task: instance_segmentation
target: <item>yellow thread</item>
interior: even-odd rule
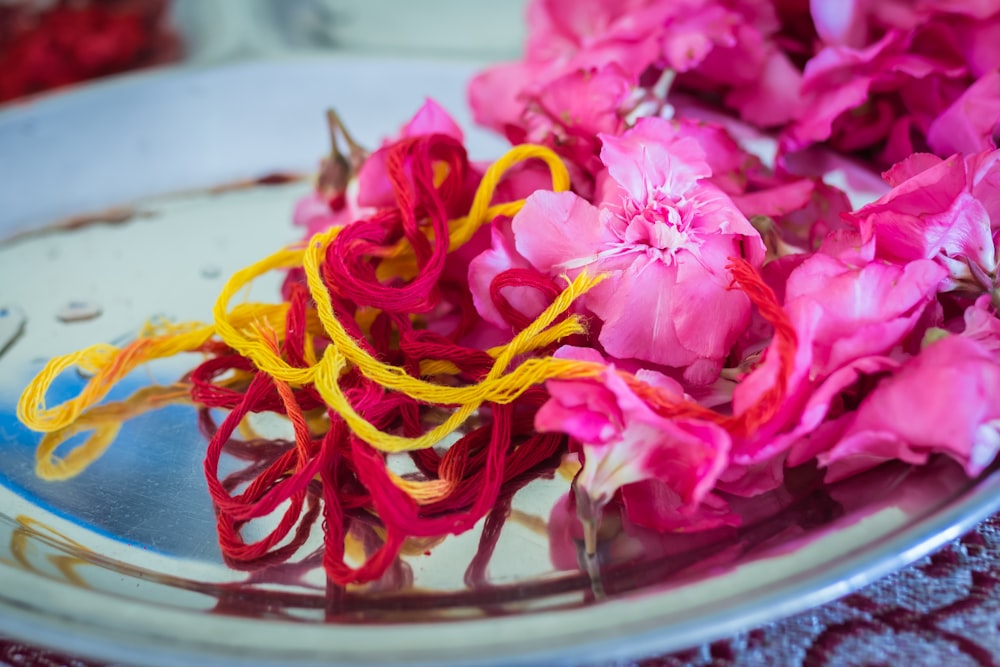
[[[199,348],[208,341],[212,333],[212,327],[193,327],[184,332],[146,338],[140,338],[121,349],[111,345],[98,344],[77,352],[51,359],[21,395],[17,408],[17,417],[28,427],[38,431],[51,432],[73,423],[84,410],[102,400],[114,385],[138,366],[151,360],[169,357]],[[47,408],[45,394],[56,377],[73,366],[94,375],[78,396],[52,408]]]
[[[430,504],[448,496],[454,488],[453,482],[444,479],[424,480],[410,480],[402,478],[389,471],[389,477],[395,485],[406,492],[413,500],[422,505]]]
[[[409,451],[431,447],[461,426],[484,402],[509,403],[533,386],[550,379],[594,377],[604,369],[600,365],[546,357],[533,357],[515,365],[518,358],[545,348],[567,336],[586,331],[583,323],[575,314],[558,321],[576,300],[600,281],[602,276],[578,275],[534,321],[506,345],[488,350],[495,362],[481,382],[462,386],[443,385],[412,376],[402,368],[386,364],[370,356],[336,318],[320,271],[327,247],[340,234],[337,227],[312,237],[304,247],[287,247],[231,275],[213,305],[213,324],[150,322],[137,340],[121,349],[110,345],[98,345],[51,360],[25,390],[18,405],[18,418],[32,429],[50,433],[39,449],[39,473],[51,478],[75,475],[108,446],[125,417],[122,412],[86,410],[104,398],[112,386],[143,362],[199,349],[215,336],[285,388],[313,384],[327,405],[341,416],[358,437],[383,452]],[[443,422],[417,438],[409,438],[383,432],[355,412],[339,386],[340,376],[352,368],[387,389],[429,404],[458,406]],[[271,271],[302,266],[316,310],[308,310],[304,368],[291,365],[281,358],[278,342],[286,337],[285,324],[289,304],[230,303],[259,277]],[[523,201],[490,205],[496,189],[508,169],[527,159],[540,159],[548,165],[555,192],[569,188],[569,173],[556,155],[543,147],[527,145],[514,148],[487,169],[467,215],[449,224],[449,250],[455,250],[471,239],[478,229],[500,215],[513,216],[524,205]],[[74,366],[94,375],[78,396],[48,409],[45,394],[58,375]],[[430,502],[448,493],[447,481],[415,482],[393,477],[395,483],[420,502]],[[403,276],[415,270],[412,248],[403,241],[386,252],[383,263]],[[95,430],[90,439],[59,462],[53,458],[54,449],[70,435],[89,428]],[[426,360],[420,365],[423,376],[458,375],[459,368],[447,360]],[[331,342],[319,356],[312,337],[325,336]],[[367,323],[376,315],[375,311],[362,315]]]
[[[71,423],[44,435],[36,450],[36,474],[44,480],[64,480],[77,476],[99,457],[114,440],[124,422],[147,411],[161,407],[168,403],[188,400],[188,387],[181,385],[165,386],[155,385],[140,389],[126,400],[95,407],[84,413]],[[56,452],[60,445],[73,436],[88,430],[94,431],[86,441],[75,447],[64,456],[57,457]]]

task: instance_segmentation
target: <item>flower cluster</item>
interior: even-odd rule
[[[780,486],[784,469],[816,461],[833,481],[894,459],[918,464],[941,452],[977,476],[1000,450],[1000,407],[995,406],[1000,368],[996,239],[1000,225],[996,132],[1000,117],[1000,5],[980,2],[746,2],[739,0],[635,0],[631,2],[535,0],[529,6],[529,33],[523,61],[490,68],[471,81],[469,97],[477,121],[517,141],[550,145],[572,166],[574,193],[536,192],[516,217],[493,222],[492,247],[471,262],[469,281],[479,313],[492,324],[514,328],[547,305],[546,294],[504,275],[536,275],[552,281],[591,271],[607,278],[577,304],[593,320],[590,336],[557,353],[607,364],[603,380],[549,381],[550,400],[537,416],[536,426],[569,434],[584,465],[576,481],[596,503],[618,496],[634,522],[661,529],[708,527],[733,521],[725,499],[760,494]],[[735,257],[760,271],[795,333],[795,354],[779,354],[772,328],[733,283],[729,262]],[[881,191],[859,208],[822,177],[836,161],[835,153],[856,155],[886,170]],[[641,396],[622,377],[640,378],[674,401],[714,409],[710,416],[672,416]],[[751,429],[732,427],[737,418],[770,407]]]
[[[691,95],[736,112],[747,123],[779,131],[783,153],[796,153],[822,142],[841,152],[858,153],[885,167],[917,151],[931,151],[941,156],[996,147],[995,132],[1000,113],[1000,52],[996,38],[1000,30],[1000,6],[975,0],[942,1],[822,0],[650,0],[610,1],[532,0],[528,14],[529,33],[523,60],[486,70],[471,83],[469,94],[476,121],[502,132],[512,140],[552,144],[584,172],[598,167],[596,134],[620,132],[635,115],[654,113]]]
[[[937,452],[954,458],[973,476],[981,472],[1000,450],[1000,408],[989,398],[1000,390],[1000,331],[996,236],[1000,227],[1000,151],[987,150],[944,158],[917,152],[885,173],[882,197],[854,210],[846,194],[821,180],[771,168],[743,146],[760,143],[763,136],[730,120],[724,125],[687,117],[641,117],[617,130],[588,137],[599,146],[596,164],[580,190],[553,192],[526,167],[501,181],[497,197],[528,197],[515,216],[498,216],[448,261],[442,284],[468,290],[479,319],[460,340],[480,348],[510,340],[553,302],[562,285],[586,272],[604,280],[573,304],[590,328],[556,351],[555,357],[604,366],[600,377],[548,381],[548,400],[534,418],[538,431],[565,433],[583,466],[575,482],[597,506],[617,497],[632,523],[658,530],[701,529],[738,523],[731,501],[776,490],[788,468],[816,461],[832,481],[893,459],[920,464]],[[336,200],[343,211],[382,206],[374,194],[389,188],[378,152],[367,162],[346,201]],[[756,273],[794,341],[791,349],[733,272],[734,260]],[[430,100],[400,132],[403,137],[432,132],[461,139],[460,131],[441,108]],[[429,330],[441,330],[454,319],[442,310],[427,320]],[[307,225],[347,223],[329,214]]]

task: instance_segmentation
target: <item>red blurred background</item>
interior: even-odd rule
[[[0,103],[86,80],[178,59],[181,53],[180,39],[166,21],[169,0],[58,0],[47,2],[24,0],[0,4]]]

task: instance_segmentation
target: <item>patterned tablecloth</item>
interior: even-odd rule
[[[819,608],[686,651],[633,662],[591,667],[723,667],[743,665],[806,666],[946,665],[952,667],[1000,665],[1000,515],[995,515],[961,538],[928,557],[853,594]],[[95,667],[101,663],[60,654],[57,647],[52,649],[22,644],[9,638],[0,638],[0,665],[7,667]]]

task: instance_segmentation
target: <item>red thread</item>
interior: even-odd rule
[[[518,331],[524,329],[533,321],[534,317],[516,310],[503,295],[502,290],[509,287],[524,287],[536,290],[541,293],[547,302],[551,302],[560,294],[561,290],[552,279],[536,271],[528,269],[511,268],[504,271],[495,276],[490,285],[490,297],[495,307],[503,318]]]
[[[250,360],[212,343],[202,350],[211,356],[189,375],[193,398],[204,406],[199,423],[210,440],[204,465],[209,491],[216,508],[219,544],[227,561],[249,569],[292,557],[320,513],[324,521],[324,569],[338,586],[381,578],[396,561],[407,536],[435,536],[467,530],[518,488],[532,471],[551,463],[566,444],[563,435],[534,433],[534,413],[546,397],[538,387],[511,404],[484,406],[480,416],[486,422],[472,429],[442,454],[432,449],[411,454],[423,480],[445,491],[418,504],[390,475],[385,455],[353,436],[340,417],[326,409],[313,386],[293,388],[256,370]],[[443,278],[448,249],[448,221],[451,211],[467,204],[468,162],[461,144],[447,137],[436,135],[404,139],[389,148],[386,166],[397,205],[346,226],[328,247],[320,271],[336,316],[367,352],[418,377],[422,361],[448,361],[460,371],[449,382],[478,380],[492,367],[493,359],[483,351],[457,342],[479,321],[467,289]],[[358,413],[382,431],[419,435],[442,407],[428,406],[378,385],[352,369],[339,379],[341,390]],[[283,341],[271,340],[272,348],[290,365],[304,367],[309,347],[321,351],[330,341],[308,333],[309,293],[299,272],[292,271],[282,289],[288,304]],[[294,441],[243,443],[232,436],[248,414],[267,411],[286,416],[293,427]],[[402,238],[413,248],[417,272],[408,280],[379,281],[378,268]],[[363,563],[348,563],[346,541],[360,518],[371,523]],[[418,315],[440,310],[456,314],[454,330],[445,335],[424,329]],[[243,538],[248,524],[279,511],[278,525],[254,542]],[[550,281],[512,274],[497,284],[526,284],[553,298],[559,291]],[[327,432],[312,436],[306,413],[324,408]],[[219,479],[220,464],[224,454],[245,461],[245,468]],[[211,416],[211,407],[231,410],[217,427]],[[360,313],[375,313],[366,331],[358,324]],[[373,529],[385,535],[379,545],[370,544]],[[250,379],[236,384],[232,372]]]
[[[731,258],[728,267],[733,276],[733,283],[745,293],[764,318],[774,329],[774,336],[765,354],[779,354],[779,370],[776,382],[761,395],[758,400],[738,415],[728,416],[706,408],[692,401],[674,398],[656,387],[647,384],[626,373],[620,373],[630,388],[662,416],[669,418],[686,418],[702,420],[721,425],[737,437],[745,438],[774,417],[784,401],[794,367],[797,350],[797,336],[794,328],[774,293],[749,263],[740,258]]]
[[[766,351],[767,355],[777,354],[779,358],[779,369],[776,381],[756,402],[739,415],[732,429],[738,435],[746,437],[775,416],[784,401],[795,365],[798,341],[795,329],[773,291],[746,260],[739,258],[732,258],[728,267],[740,288],[757,308],[761,315],[774,329],[773,338]]]

